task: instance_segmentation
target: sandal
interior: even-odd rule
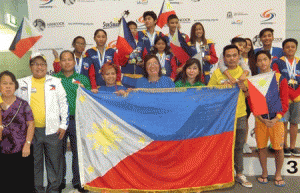
[[[275,186],[280,187],[284,187],[286,185],[284,180],[282,178],[278,180],[275,179],[274,182]],[[283,184],[280,184],[280,182],[283,182]]]
[[[253,187],[252,183],[248,181],[245,175],[239,175],[241,176],[236,176],[236,177],[235,181],[239,183],[243,186],[248,188],[252,188]]]
[[[261,176],[257,178],[257,181],[262,184],[267,184],[269,181],[268,175],[267,177],[265,177]],[[263,180],[260,180],[261,179]],[[266,180],[266,181],[265,182],[265,180]]]

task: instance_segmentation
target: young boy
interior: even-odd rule
[[[285,56],[282,57],[275,61],[273,68],[276,72],[281,73],[283,77],[287,79],[288,83],[289,93],[289,108],[288,112],[284,116],[285,121],[284,150],[284,155],[289,156],[293,155],[296,156],[300,156],[300,151],[297,149],[295,147],[297,136],[298,128],[298,124],[300,124],[300,86],[299,88],[300,80],[300,65],[299,58],[295,57],[295,54],[297,50],[298,42],[296,39],[290,38],[283,41],[282,45]],[[290,121],[290,149],[287,143],[287,125]]]
[[[154,46],[154,42],[156,37],[159,36],[163,36],[162,32],[156,31],[155,32],[155,28],[157,20],[157,15],[152,11],[145,11],[143,15],[144,22],[147,29],[142,31],[139,31],[138,33],[138,37],[137,50],[139,51],[140,55],[140,57],[142,57],[149,53],[152,46]]]
[[[272,61],[274,61],[280,58],[284,55],[282,48],[276,47],[272,47],[272,43],[274,39],[274,30],[271,28],[264,28],[264,29],[260,31],[259,36],[261,43],[262,41],[263,47],[255,49],[254,53],[255,52],[256,53],[261,50],[268,50],[270,53],[272,57]]]
[[[288,108],[288,89],[287,80],[280,74],[276,72],[276,78],[279,89],[282,108],[282,112],[271,113],[263,115],[256,116],[256,124],[255,133],[260,162],[262,169],[262,174],[258,179],[257,177],[258,182],[264,184],[268,183],[267,158],[267,148],[268,139],[270,138],[272,146],[275,151],[275,162],[276,166],[275,179],[275,186],[282,187],[286,185],[281,175],[281,170],[283,165],[284,157],[283,147],[284,139],[284,125],[282,121],[282,116],[287,112]],[[266,50],[261,50],[256,53],[255,57],[256,63],[260,73],[267,73],[272,71],[271,67],[271,63],[272,59],[271,54]]]
[[[237,79],[233,78],[229,72],[228,73],[228,68],[225,63],[223,59],[223,58],[222,54],[219,59],[219,63],[218,64],[219,68],[223,74],[227,77],[231,84],[233,84],[237,83]],[[239,50],[239,51],[241,54],[244,50],[247,44],[246,40],[244,38],[236,37],[231,40],[231,44],[237,46]],[[245,61],[241,55],[239,57],[239,61],[238,65],[240,65],[243,70],[244,71],[242,75],[239,79],[242,80],[246,80],[246,76],[250,74],[250,69],[248,65],[248,64],[245,63]]]
[[[235,144],[234,155],[234,164],[236,172],[236,181],[240,183],[242,186],[250,188],[252,187],[252,183],[248,181],[246,177],[243,173],[243,149],[245,141],[245,137],[247,134],[247,117],[245,99],[245,93],[248,90],[244,87],[245,88],[241,88],[237,104],[237,108],[236,117],[237,115],[236,132]],[[223,50],[223,55],[224,61],[227,66],[227,71],[231,76],[231,77],[235,79],[239,79],[244,74],[243,70],[239,64],[240,56],[240,51],[236,45],[227,45]],[[231,84],[226,75],[222,73],[220,69],[216,69],[213,74],[208,84],[208,86],[218,85],[222,85]]]
[[[129,21],[127,24],[134,38],[136,43],[138,42],[138,37],[137,24],[133,21]]]
[[[169,16],[167,20],[167,25],[169,28],[169,33],[165,35],[167,38],[168,45],[170,45],[171,39],[171,37],[172,39],[174,34],[176,30],[176,29],[180,27],[179,20],[177,16],[178,15],[173,14]],[[189,36],[183,33],[181,33],[181,34],[185,40],[188,45],[190,45],[190,40]]]

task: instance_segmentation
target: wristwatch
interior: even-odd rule
[[[31,141],[26,141],[26,143],[31,144]]]

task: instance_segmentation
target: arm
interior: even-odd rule
[[[280,96],[282,107],[282,111],[278,113],[276,117],[280,119],[282,118],[287,111],[289,107],[289,102],[288,85],[287,81],[285,78],[281,80],[280,83],[279,90],[280,88]]]
[[[89,79],[85,76],[83,76],[82,83],[84,88],[88,89],[86,90],[91,90],[91,85]]]
[[[27,121],[27,125],[28,127],[27,132],[26,141],[23,147],[22,152],[22,157],[28,157],[30,154],[30,147],[34,134],[35,129],[34,120],[30,120],[32,121]]]
[[[174,56],[172,56],[171,61],[171,66],[172,70],[170,78],[174,81],[176,77],[177,73],[177,69],[176,60]]]
[[[62,85],[61,81],[58,81],[57,84],[57,95],[59,108],[61,120],[59,128],[57,132],[58,135],[59,133],[59,139],[61,140],[63,137],[68,126],[69,119],[68,104],[66,96],[66,93]]]
[[[275,61],[272,66],[273,66],[272,69],[274,71],[278,73],[281,73],[279,69],[279,66]]]
[[[219,58],[218,66],[220,69],[223,74],[227,69],[228,69],[226,65],[225,64],[223,56],[223,54],[221,54]]]
[[[117,72],[117,78],[116,79],[117,85],[121,85],[121,68],[118,61],[118,54],[115,50],[113,57],[113,60],[114,62],[117,66],[119,70]]]
[[[89,69],[89,77],[91,85],[92,91],[93,93],[93,90],[97,90],[97,86],[95,76],[95,69],[93,64],[92,64]]]
[[[215,49],[214,44],[210,44],[209,49],[210,49],[210,53],[207,59],[207,61],[211,64],[216,64],[218,61],[218,57],[217,57]]]

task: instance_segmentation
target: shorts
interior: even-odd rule
[[[284,118],[287,121],[285,122],[289,122],[293,124],[300,124],[300,102],[293,102],[291,103],[290,103],[288,111],[285,113]]]
[[[266,128],[268,127],[257,118],[254,120],[256,120],[255,124],[256,126],[255,131],[255,135],[257,146],[258,149],[262,149],[266,147],[267,147],[268,141],[269,137],[272,145],[272,148],[276,150],[280,150],[283,149],[284,143],[284,123],[282,122],[278,122],[271,128]]]

